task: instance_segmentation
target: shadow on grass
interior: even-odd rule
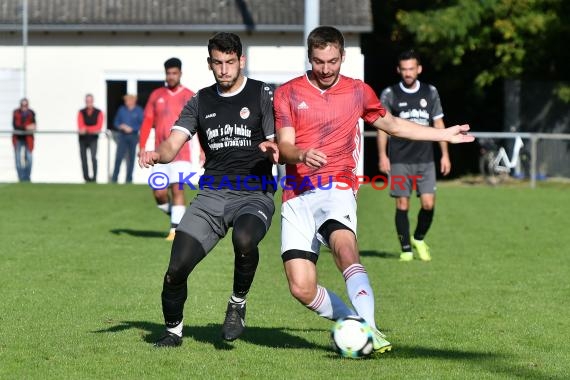
[[[163,240],[166,236],[166,234],[163,230],[162,232],[156,231],[141,230],[125,229],[113,229],[109,231],[113,234],[118,235],[120,235],[125,234],[136,237],[155,238],[163,238]]]
[[[518,361],[504,354],[493,352],[464,351],[456,349],[441,349],[430,347],[396,345],[392,352],[381,355],[382,360],[428,359],[435,360],[460,361],[468,363],[472,363],[483,368],[493,375],[503,374],[508,377],[512,377],[528,379],[558,379],[558,377],[544,373],[542,370],[531,365],[527,366],[519,364],[514,364]]]
[[[386,259],[399,259],[399,253],[388,252],[384,251],[370,250],[360,250],[359,252],[361,257],[376,257]]]
[[[316,349],[330,351],[330,347],[326,345],[319,345],[304,339],[296,335],[289,333],[297,330],[279,327],[262,327],[248,326],[239,340],[247,342],[252,344],[274,348],[305,349]],[[203,326],[185,326],[183,332],[185,339],[191,338],[199,342],[211,344],[215,349],[222,350],[230,350],[234,349],[233,343],[225,341],[221,338],[221,324],[212,324],[214,323]],[[115,325],[104,329],[93,331],[95,333],[113,333],[133,329],[141,330],[141,336],[144,341],[151,344],[160,338],[164,333],[164,325],[150,322],[138,321],[122,321]],[[318,329],[311,329],[311,331],[322,331]],[[306,328],[301,331],[307,331]],[[321,330],[324,332],[329,330]]]

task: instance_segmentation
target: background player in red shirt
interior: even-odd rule
[[[284,190],[281,214],[282,230],[282,257],[291,293],[298,301],[321,316],[334,320],[355,313],[335,294],[317,283],[316,264],[321,243],[330,246],[336,264],[344,277],[349,298],[356,312],[370,324],[374,332],[374,350],[379,353],[391,350],[391,344],[376,327],[374,315],[374,297],[367,273],[360,261],[356,238],[356,203],[355,196],[358,186],[356,171],[361,140],[358,124],[359,118],[388,133],[399,137],[418,140],[448,141],[455,143],[474,141],[473,136],[465,135],[470,126],[464,125],[444,129],[426,128],[393,116],[383,108],[373,90],[361,81],[340,75],[341,65],[345,58],[344,39],[340,31],[332,27],[323,26],[315,29],[308,36],[307,45],[311,71],[284,84],[276,90],[274,102],[276,128],[278,137],[280,160],[286,163],[288,179],[291,186]],[[298,183],[308,177],[313,185],[319,183],[319,187],[300,187]],[[333,186],[320,188],[328,184]]]
[[[166,87],[155,89],[151,94],[144,109],[144,119],[140,131],[139,144],[140,152],[144,152],[151,128],[155,127],[155,149],[170,135],[170,129],[177,119],[184,106],[195,93],[183,86],[180,82],[182,74],[181,68],[183,63],[177,58],[171,58],[164,62]],[[178,185],[180,178],[179,173],[183,173],[183,178],[190,174],[193,170],[190,157],[190,145],[186,143],[171,162],[167,164],[154,165],[151,176],[158,172],[165,176],[164,182],[170,184],[162,189],[154,188],[153,192],[158,208],[170,216],[171,224],[169,233],[165,240],[173,241],[175,233],[175,229],[184,215],[186,202],[184,192]]]

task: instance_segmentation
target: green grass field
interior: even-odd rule
[[[440,183],[435,219],[428,238],[434,259],[431,263],[398,261],[399,248],[393,227],[393,202],[385,192],[363,187],[359,197],[359,239],[362,257],[376,293],[377,320],[395,347],[392,352],[369,360],[341,359],[328,348],[331,323],[309,312],[289,295],[279,255],[279,216],[261,246],[261,261],[248,304],[248,328],[241,340],[225,344],[219,336],[226,304],[231,291],[233,256],[230,239],[223,240],[191,275],[185,313],[185,343],[176,350],[155,350],[151,343],[163,333],[160,293],[171,245],[163,239],[169,220],[155,208],[148,186],[0,184],[0,379],[170,378],[353,379],[493,379],[498,378],[557,379],[570,378],[570,260],[570,185],[543,186],[534,190],[516,187],[493,188]],[[325,249],[319,262],[320,282],[344,296],[344,284]],[[410,216],[414,226],[417,201]]]

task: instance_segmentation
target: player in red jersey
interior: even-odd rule
[[[361,138],[358,126],[359,117],[378,129],[399,137],[417,140],[445,141],[457,143],[474,141],[474,137],[467,135],[468,125],[456,126],[446,129],[424,128],[408,121],[393,116],[383,108],[373,90],[361,81],[340,75],[341,65],[345,58],[344,39],[341,32],[332,27],[322,26],[312,30],[307,39],[308,53],[311,69],[305,75],[284,84],[276,90],[274,100],[275,118],[281,161],[287,164],[287,185],[284,190],[281,214],[282,234],[282,256],[291,294],[301,303],[321,316],[334,320],[355,313],[364,318],[374,330],[374,350],[379,353],[391,350],[391,344],[376,327],[374,313],[374,297],[367,273],[360,261],[356,238],[356,203],[355,196],[358,186],[356,174]],[[337,268],[343,273],[349,298],[355,311],[351,310],[336,294],[318,284],[316,265],[321,244],[330,246]]]
[[[152,127],[155,127],[155,149],[169,136],[171,127],[175,122],[186,103],[194,96],[194,92],[180,84],[181,73],[181,61],[177,58],[171,58],[164,62],[166,87],[155,89],[151,94],[144,109],[144,118],[140,132],[139,144],[140,152],[143,152]],[[178,186],[180,179],[179,173],[183,173],[182,179],[193,171],[190,155],[190,144],[186,143],[170,164],[158,164],[153,167],[151,176],[159,173],[164,176],[162,184],[169,185],[162,189],[153,188],[154,195],[158,208],[170,216],[171,222],[170,231],[166,239],[170,241],[174,239],[175,231],[185,211],[186,200],[183,189]]]

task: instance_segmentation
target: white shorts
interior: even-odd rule
[[[152,174],[157,173],[162,173],[168,176],[169,182],[170,184],[177,183],[181,183],[180,178],[184,179],[193,172],[193,168],[192,164],[188,161],[174,161],[167,164],[155,164],[152,168]],[[193,183],[194,180],[198,181],[200,175],[196,174],[190,178]]]
[[[330,189],[318,189],[307,191],[296,197],[289,200],[282,204],[281,213],[281,253],[291,250],[298,250],[312,252],[318,255],[321,243],[326,246],[328,244],[318,232],[319,228],[328,220],[335,220],[346,226],[356,234],[357,225],[356,202],[352,189],[344,190],[338,189],[335,182]],[[347,187],[344,183],[340,187]]]

